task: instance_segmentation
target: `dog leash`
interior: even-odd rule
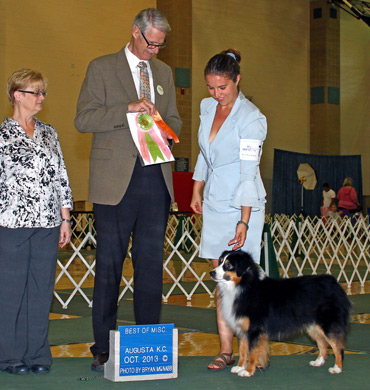
[[[102,378],[105,376],[103,375],[96,375],[98,376],[88,377],[83,377],[77,378],[77,380],[84,381],[88,381],[100,378]]]

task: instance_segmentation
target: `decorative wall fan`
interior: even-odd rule
[[[299,182],[301,186],[301,212],[303,215],[304,211],[304,188],[308,190],[313,190],[317,184],[317,180],[315,172],[313,168],[307,163],[301,163],[298,168],[297,173]]]

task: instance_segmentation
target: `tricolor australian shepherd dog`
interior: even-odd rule
[[[344,349],[344,339],[349,323],[351,305],[344,291],[333,276],[327,275],[316,275],[304,276],[288,279],[271,278],[266,276],[261,268],[255,264],[250,255],[242,251],[225,251],[220,258],[220,265],[210,272],[212,279],[218,283],[222,312],[225,320],[239,338],[239,360],[237,366],[232,367],[231,371],[243,377],[253,376],[257,367],[267,368],[269,364],[269,339],[276,339],[280,340],[298,332],[305,332],[317,343],[319,351],[318,358],[309,364],[314,367],[322,366],[327,358],[327,349],[330,344],[335,356],[335,366],[329,369],[330,374],[338,374],[342,372]]]

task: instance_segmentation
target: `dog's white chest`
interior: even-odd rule
[[[235,332],[237,331],[236,317],[234,311],[234,302],[236,297],[238,293],[235,288],[227,288],[230,287],[226,285],[222,285],[218,287],[220,287],[221,297],[221,308],[223,317],[232,330]]]

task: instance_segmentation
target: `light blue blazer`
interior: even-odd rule
[[[267,134],[267,123],[265,117],[256,106],[252,103],[240,92],[229,115],[221,127],[213,142],[208,141],[218,102],[213,98],[202,99],[201,106],[200,125],[198,136],[200,151],[194,171],[193,180],[206,182],[203,193],[203,201],[216,211],[223,212],[234,211],[242,206],[252,206],[252,212],[264,208],[266,194],[260,174],[259,166],[262,153],[262,146]],[[245,148],[254,147],[252,142],[240,140],[260,140],[253,143],[258,145],[259,150],[253,153],[253,159],[246,159],[244,154],[240,155],[241,143]]]

